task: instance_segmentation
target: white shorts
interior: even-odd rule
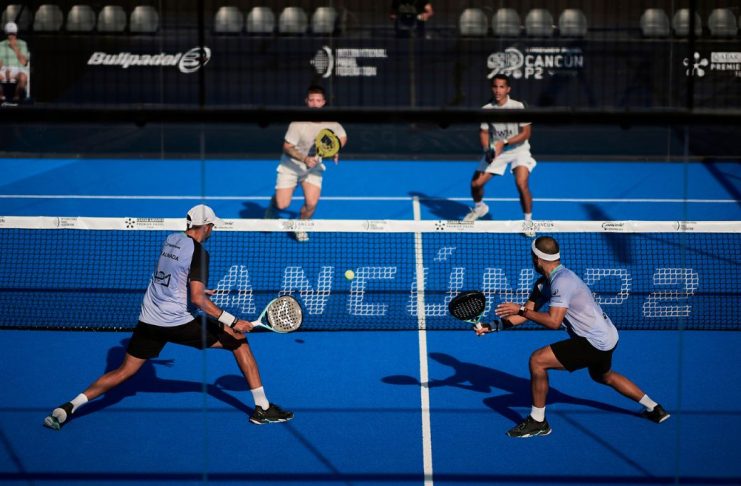
[[[485,155],[483,156],[477,169],[480,172],[484,172],[502,176],[508,164],[511,164],[510,171],[513,172],[516,167],[525,166],[530,173],[537,164],[528,150],[522,151],[513,150],[511,151],[505,151],[495,158],[491,163],[487,163]]]
[[[29,70],[25,67],[10,67],[4,66],[0,68],[0,74],[6,81],[15,80],[19,73],[27,74]]]
[[[322,187],[323,171],[314,169],[310,170],[302,170],[287,166],[283,164],[279,164],[277,170],[277,175],[275,189],[283,189],[294,188],[300,183],[306,182],[320,188]]]

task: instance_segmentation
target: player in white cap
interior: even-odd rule
[[[250,418],[251,423],[262,424],[287,421],[293,418],[293,413],[282,409],[267,400],[256,361],[244,334],[252,330],[256,323],[241,319],[219,308],[210,300],[207,288],[209,269],[209,255],[202,245],[211,236],[214,226],[222,223],[210,207],[200,204],[190,209],[187,214],[187,226],[185,232],[170,233],[161,247],[158,262],[142,302],[139,320],[132,334],[124,360],[118,368],[102,375],[74,399],[57,407],[44,420],[44,426],[57,430],[67,423],[80,406],[114,388],[138,372],[148,359],[157,357],[165,345],[170,342],[201,349],[218,348],[231,351],[250,388],[255,404],[254,412]],[[188,311],[189,302],[198,307],[205,315],[197,316]]]
[[[27,93],[28,79],[28,64],[30,57],[26,42],[18,38],[18,27],[16,23],[12,22],[5,23],[4,29],[7,39],[0,42],[0,83],[14,82],[16,84],[15,91],[13,95],[13,101],[20,101],[23,96]],[[5,101],[4,91],[0,90],[0,102]]]

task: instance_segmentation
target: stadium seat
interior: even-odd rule
[[[522,28],[520,16],[517,11],[511,8],[499,8],[492,18],[492,31],[495,36],[520,36]]]
[[[141,6],[135,7],[130,16],[129,29],[131,33],[156,33],[159,27],[159,16],[156,10],[151,6]]]
[[[566,37],[582,37],[586,36],[588,30],[587,19],[584,13],[579,9],[566,9],[560,14],[558,22],[560,35]]]
[[[98,32],[122,32],[125,30],[127,23],[126,13],[121,6],[113,5],[107,5],[102,8],[98,15],[97,28]]]
[[[332,7],[318,7],[313,14],[311,20],[311,27],[312,33],[320,35],[330,35],[335,34],[337,22],[337,11]]]
[[[672,19],[672,26],[675,36],[680,37],[687,37],[689,34],[689,22],[690,18],[689,13],[689,9],[685,8],[677,10]],[[702,20],[700,15],[695,11],[695,36],[702,36]]]
[[[60,8],[56,5],[46,4],[41,4],[37,10],[34,17],[33,30],[37,32],[57,32],[62,28],[63,22],[63,14]]]
[[[73,5],[67,15],[66,22],[66,30],[72,32],[90,32],[94,30],[96,23],[96,15],[92,8],[88,5]]]
[[[738,30],[738,26],[736,18],[730,9],[724,8],[717,8],[712,10],[708,18],[708,27],[712,37],[736,37]]]
[[[527,36],[540,37],[550,37],[553,35],[554,25],[554,20],[549,10],[536,8],[529,11],[525,20],[525,28]]]
[[[219,33],[238,33],[242,32],[244,25],[244,17],[241,11],[237,7],[231,6],[221,6],[214,15],[214,32]]]
[[[480,8],[466,8],[461,14],[459,18],[459,31],[462,36],[482,37],[487,35],[488,27],[488,23],[486,15]]]
[[[643,36],[652,38],[659,37],[667,37],[670,33],[670,25],[668,16],[663,9],[657,8],[650,8],[645,10],[640,19],[640,23],[641,31]]]
[[[279,33],[293,35],[306,33],[308,26],[308,18],[302,7],[285,7],[281,13],[278,20],[278,29]]]
[[[247,16],[247,22],[246,29],[248,33],[257,34],[272,34],[275,30],[275,15],[269,7],[253,7]]]
[[[26,5],[16,4],[9,4],[2,13],[0,24],[4,26],[7,22],[15,22],[21,32],[28,30],[32,23],[33,16],[31,8]]]

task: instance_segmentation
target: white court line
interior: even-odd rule
[[[146,196],[140,195],[43,195],[21,194],[0,194],[0,199],[68,199],[115,200],[209,200],[220,201],[270,200],[272,196],[209,196],[189,195],[167,196],[150,195]],[[585,202],[606,203],[610,202],[621,203],[698,203],[721,204],[740,204],[741,200],[735,199],[694,199],[672,198],[534,198],[534,202]],[[470,201],[470,197],[455,197],[447,198],[441,197],[393,196],[389,197],[375,196],[323,196],[321,200],[348,201],[410,201],[414,199],[421,201]],[[518,202],[519,198],[485,198],[486,201],[497,202]]]
[[[433,486],[432,444],[431,439],[431,430],[428,361],[427,356],[426,321],[424,297],[424,265],[422,247],[422,233],[415,232],[415,254],[417,297],[418,328],[420,381],[421,415],[424,485]],[[414,220],[421,221],[421,209],[419,200],[416,196],[412,199]]]

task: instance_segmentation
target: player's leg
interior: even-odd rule
[[[671,416],[664,410],[662,406],[654,401],[646,394],[631,380],[609,368],[607,372],[601,372],[605,368],[603,364],[598,364],[589,368],[590,375],[595,382],[609,386],[624,396],[637,402],[646,408],[641,414],[650,420],[660,424]]]
[[[519,197],[522,210],[526,220],[531,220],[533,203],[529,185],[530,170],[524,166],[518,166],[513,168],[513,173],[517,189],[519,193]]]
[[[304,204],[301,209],[300,219],[311,219],[315,213],[321,194],[321,179],[317,180],[316,176],[311,178],[308,178],[301,183],[304,196]]]
[[[25,93],[26,88],[28,79],[26,73],[22,71],[18,71],[16,78],[16,83],[15,100],[20,100],[23,93]]]
[[[464,217],[464,221],[474,221],[488,214],[490,208],[483,201],[485,185],[491,180],[494,174],[488,172],[476,170],[474,173],[471,180],[470,190],[474,205],[469,213]]]
[[[298,184],[298,174],[289,169],[279,165],[277,172],[275,190],[274,194],[265,212],[265,218],[270,219],[278,218],[278,211],[284,210],[290,206],[294,192]]]
[[[1,67],[0,68],[0,84],[4,84],[7,80],[6,73],[7,72],[5,68]],[[3,86],[0,86],[0,102],[1,102],[5,101],[5,97],[4,88]]]

